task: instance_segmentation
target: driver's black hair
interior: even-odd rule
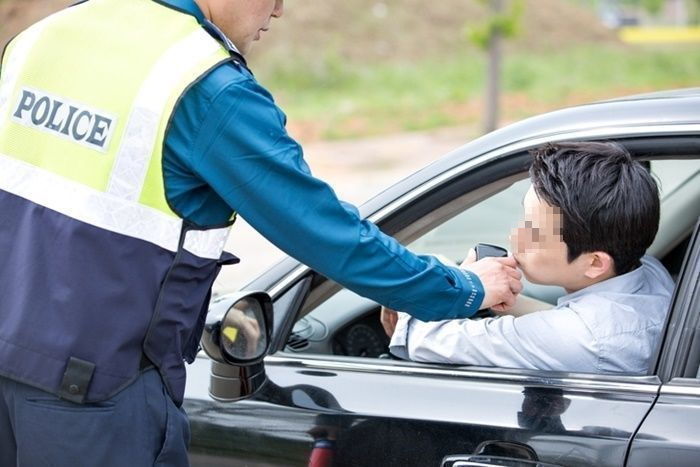
[[[545,145],[531,151],[533,161],[530,170],[530,178],[537,196],[551,205],[559,208],[562,214],[562,237],[568,249],[568,261],[572,262],[584,252],[602,251],[607,253],[614,259],[615,274],[623,274],[639,267],[641,258],[654,239],[659,226],[659,189],[648,169],[633,159],[627,150],[617,143],[607,142],[571,142]]]

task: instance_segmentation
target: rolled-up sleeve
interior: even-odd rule
[[[233,83],[214,96],[187,160],[191,170],[215,190],[218,195],[260,233],[282,250],[322,274],[355,292],[391,308],[404,310],[423,320],[432,320],[470,316],[479,308],[484,296],[483,286],[476,276],[460,269],[446,266],[433,257],[415,255],[378,229],[376,225],[361,218],[353,206],[340,202],[332,189],[324,182],[312,176],[302,156],[301,147],[285,131],[285,116],[276,106],[269,94],[252,79]],[[240,256],[254,258],[255,252],[240,252]]]

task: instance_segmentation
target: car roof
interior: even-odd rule
[[[411,189],[455,167],[472,158],[515,143],[540,142],[559,139],[564,135],[590,130],[594,132],[599,129],[634,127],[650,127],[700,123],[700,87],[643,94],[575,106],[531,117],[504,127],[467,143],[394,185],[362,205],[360,209],[362,215],[367,216],[382,208],[389,199],[394,199]]]
[[[694,97],[700,96],[700,87],[696,87],[692,88],[688,88],[672,90],[668,90],[645,93],[606,100],[600,102],[617,102],[637,100],[671,98]]]

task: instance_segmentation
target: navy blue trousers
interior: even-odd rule
[[[29,386],[0,377],[0,467],[91,466],[139,467],[144,466],[188,466],[187,449],[189,441],[189,425],[185,413],[172,402],[157,371],[151,368],[144,371],[135,382],[107,401],[90,404],[75,404]]]

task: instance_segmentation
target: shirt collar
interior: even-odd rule
[[[217,39],[221,41],[228,51],[232,53],[236,57],[236,61],[241,63],[247,68],[246,61],[233,43],[220,29],[206,18],[197,4],[194,0],[153,0],[165,6],[195,17],[200,24],[213,36]]]
[[[205,20],[204,14],[194,0],[153,0],[168,7],[169,7],[190,15],[194,16],[201,25]]]
[[[557,306],[562,306],[571,301],[586,295],[593,293],[621,293],[632,294],[638,292],[643,285],[644,277],[643,265],[629,272],[589,286],[585,288],[559,298],[557,302]]]

